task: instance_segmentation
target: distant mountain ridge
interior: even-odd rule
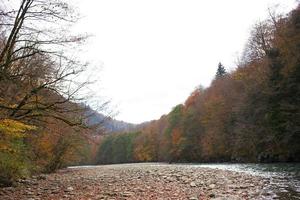
[[[136,129],[137,125],[135,124],[129,123],[122,121],[114,119],[113,118],[100,113],[90,108],[88,108],[87,112],[86,112],[88,117],[87,120],[87,124],[92,125],[100,124],[101,126],[104,130],[102,130],[106,133],[123,132],[133,131],[132,130]]]

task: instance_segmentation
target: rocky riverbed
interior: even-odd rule
[[[244,173],[217,169],[203,168],[194,168],[186,165],[150,164],[143,163],[139,164],[106,165],[102,166],[72,168],[65,169],[52,174],[33,177],[31,179],[21,180],[17,183],[15,187],[4,188],[0,189],[0,200],[11,200],[9,199],[24,200],[73,199],[79,200],[100,199],[112,200],[123,199],[141,199],[145,200],[150,199],[186,199],[190,200],[205,199],[225,200],[252,199],[264,199],[264,188],[268,183],[268,179],[259,176],[255,176]]]

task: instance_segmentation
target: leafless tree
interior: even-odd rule
[[[274,32],[274,28],[268,19],[267,21],[259,22],[254,26],[252,31],[248,42],[244,51],[243,58],[242,57],[243,62],[247,62],[249,60],[255,60],[263,58],[268,52],[272,47],[271,45],[272,43]]]
[[[68,49],[72,49],[87,38],[86,34],[73,36],[68,33],[69,27],[77,21],[78,16],[74,10],[66,3],[61,0],[20,0],[20,6],[15,9],[13,5],[9,7],[8,0],[3,0],[0,4],[0,109],[1,111],[0,118],[12,118],[17,120],[36,121],[42,121],[48,118],[53,118],[62,121],[71,126],[79,126],[84,124],[86,115],[82,114],[84,106],[78,104],[84,99],[78,95],[80,90],[84,89],[91,82],[87,81],[76,81],[82,72],[86,70],[87,64],[78,61],[68,54]],[[100,109],[104,109],[106,102],[100,105]]]

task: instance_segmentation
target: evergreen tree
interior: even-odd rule
[[[216,74],[216,78],[218,78],[222,77],[227,73],[224,66],[220,63],[222,62],[219,62],[218,67]]]

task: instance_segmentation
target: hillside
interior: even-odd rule
[[[88,116],[86,120],[87,120],[87,124],[91,126],[99,124],[100,125],[99,129],[100,127],[104,133],[120,132],[124,132],[134,130],[136,127],[136,125],[122,121],[116,120],[111,117],[107,116],[96,111],[88,107],[86,111],[86,115]]]
[[[150,161],[185,162],[300,162],[300,156],[300,64],[300,6],[285,16],[270,16],[270,18],[258,23],[254,26],[242,57],[235,70],[229,73],[221,63],[219,63],[215,77],[211,84],[208,88],[199,87],[191,94],[183,104],[175,106],[171,112],[163,116],[159,120],[153,121],[142,127],[140,131],[111,136],[104,138],[99,148],[97,163],[116,163]]]

